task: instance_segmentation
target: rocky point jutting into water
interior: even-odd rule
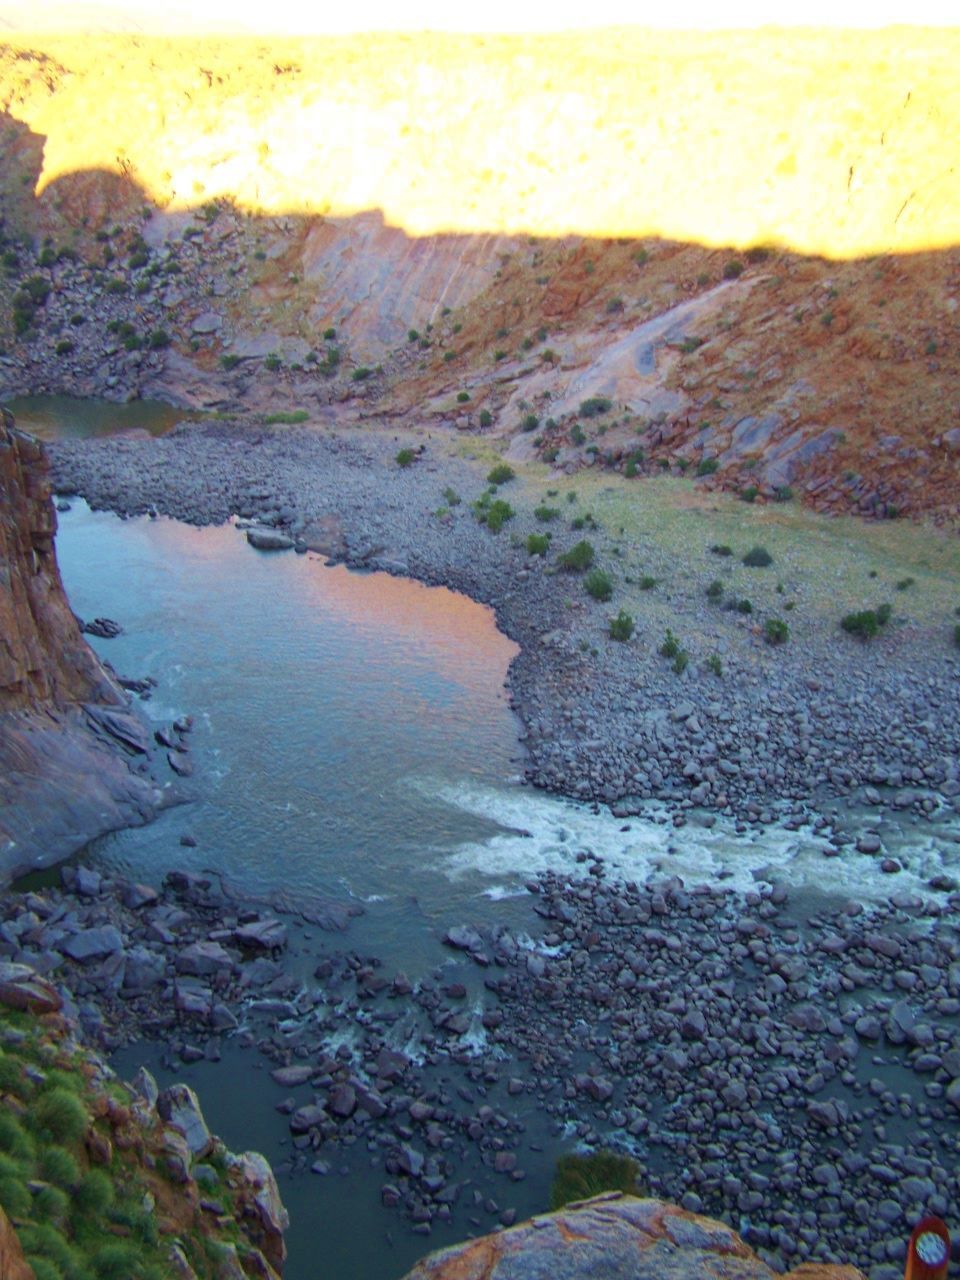
[[[0,436],[0,880],[63,859],[102,832],[150,819],[163,801],[162,786],[149,768],[153,753],[146,727],[127,705],[126,695],[88,647],[64,594],[54,550],[56,519],[48,478],[48,464],[44,446],[15,427],[12,416],[4,410]]]

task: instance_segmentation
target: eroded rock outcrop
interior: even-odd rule
[[[55,555],[56,516],[51,498],[46,452],[39,442],[16,429],[12,415],[4,409],[0,426],[0,883],[24,871],[56,862],[103,832],[149,820],[166,797],[152,772],[146,732],[120,689],[85,642],[64,592]]]
[[[729,1226],[655,1199],[638,1199],[613,1192],[570,1206],[560,1211],[431,1255],[409,1272],[405,1280],[530,1280],[543,1275],[555,1280],[772,1280],[774,1274]],[[791,1280],[863,1280],[862,1273],[854,1267],[805,1264],[788,1273]]]

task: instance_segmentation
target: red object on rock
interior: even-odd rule
[[[921,1220],[913,1230],[908,1247],[904,1280],[946,1280],[951,1249],[949,1232],[943,1221],[936,1217],[931,1216]]]

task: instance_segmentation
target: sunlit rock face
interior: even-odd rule
[[[431,1255],[409,1272],[405,1280],[532,1280],[543,1275],[555,1280],[675,1280],[718,1280],[736,1275],[737,1280],[772,1280],[774,1274],[729,1226],[655,1199],[638,1199],[610,1193],[513,1227]],[[805,1264],[787,1274],[795,1280],[863,1280],[861,1271],[851,1266]]]
[[[184,209],[225,197],[254,214],[311,213],[341,217],[372,210],[409,234],[648,236],[716,246],[770,243],[832,258],[945,247],[957,241],[960,173],[953,161],[960,109],[960,31],[899,28],[879,31],[806,30],[717,32],[617,30],[519,36],[404,34],[327,38],[155,38],[16,35],[0,63],[0,90],[9,114],[45,140],[37,192],[52,203],[101,204],[106,174],[130,180],[161,208]],[[77,175],[96,175],[95,192],[70,189]]]

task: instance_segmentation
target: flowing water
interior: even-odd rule
[[[182,714],[194,715],[192,798],[147,827],[106,836],[85,851],[83,861],[157,883],[171,867],[219,872],[249,895],[283,891],[302,901],[333,898],[365,908],[342,940],[309,927],[293,933],[288,963],[308,974],[321,942],[380,956],[389,974],[401,968],[414,980],[454,958],[439,943],[444,930],[453,924],[503,921],[520,933],[532,920],[523,881],[546,868],[573,869],[585,847],[606,856],[611,873],[638,880],[661,870],[693,882],[721,877],[744,889],[769,872],[803,892],[882,897],[890,889],[868,860],[824,859],[820,840],[775,826],[739,836],[729,823],[675,829],[663,811],[630,821],[521,787],[522,755],[503,684],[515,646],[497,630],[492,611],[455,593],[378,573],[356,574],[311,556],[255,552],[233,526],[198,529],[164,519],[121,520],[76,501],[60,518],[57,553],[72,606],[81,617],[108,616],[123,624],[122,636],[93,643],[123,677],[154,676],[158,687],[142,710],[160,725]],[[317,1275],[317,1223],[337,1223],[322,1242],[327,1280],[399,1276],[425,1249],[464,1237],[463,1221],[423,1241],[377,1207],[382,1172],[370,1167],[339,1177],[336,1160],[327,1177],[302,1176],[280,1184],[291,1214],[289,1280]],[[167,1069],[162,1046],[136,1045],[117,1055],[117,1068],[129,1076],[144,1061],[162,1080],[189,1079],[198,1086],[211,1124],[234,1149],[260,1148],[276,1163],[288,1152],[285,1123],[263,1095],[263,1061],[227,1041],[222,1063]],[[509,1195],[521,1215],[543,1208],[558,1140],[543,1131],[544,1157]],[[896,887],[910,887],[954,857],[934,830]],[[194,848],[179,845],[186,832],[197,840]],[[545,1122],[533,1112],[530,1133]]]

